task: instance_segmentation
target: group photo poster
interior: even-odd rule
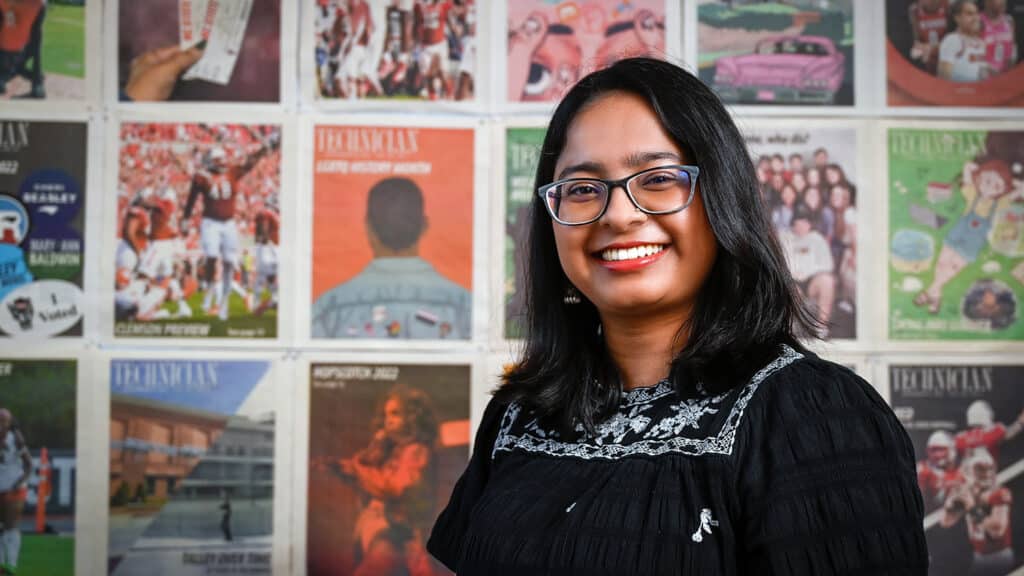
[[[884,3],[886,36],[887,95],[889,107],[995,107],[1024,108],[1024,68],[1021,64],[1024,47],[1024,0],[889,0]]]
[[[0,119],[0,340],[24,342],[54,337],[83,337],[87,304],[85,299],[86,239],[86,209],[88,181],[87,170],[89,146],[88,123],[84,121],[44,121],[3,115]]]
[[[0,542],[0,573],[54,576],[71,576],[75,575],[76,537],[76,494],[79,481],[76,453],[78,420],[77,411],[78,362],[74,359],[50,358],[5,358],[0,358],[0,502],[4,502],[5,514],[4,537]]]
[[[311,153],[311,246],[308,324],[298,330],[317,341],[470,340],[480,319],[473,309],[477,287],[485,285],[485,270],[474,271],[477,218],[476,180],[488,163],[477,135],[477,121],[456,119],[427,126],[393,122],[376,124],[373,119],[361,118],[353,124],[311,122],[305,131]]]
[[[854,14],[857,2],[853,0],[797,0],[793,1],[731,0],[699,0],[697,10],[698,76],[715,91],[726,104],[761,105],[850,106],[854,104],[855,81]]]
[[[674,26],[681,4],[664,0],[515,0],[506,2],[507,10],[503,16],[506,36],[504,68],[505,93],[501,96],[508,103],[542,103],[550,105],[556,104],[576,82],[591,72],[608,66],[619,60],[630,57],[645,56],[678,61],[677,49],[671,41],[681,45],[676,33],[668,33]]]
[[[929,576],[955,576],[980,574],[998,576],[1016,575],[1024,564],[1024,533],[1019,528],[1024,522],[1024,508],[1020,496],[1024,491],[1024,438],[1020,434],[1024,426],[1024,402],[1020,393],[1024,364],[988,363],[977,357],[969,363],[938,363],[925,356],[915,359],[895,359],[887,367],[891,406],[910,436],[916,457],[917,480],[924,500],[925,512],[924,526],[930,557]]]
[[[467,464],[471,437],[470,414],[471,368],[470,364],[411,364],[383,362],[339,363],[311,361],[308,365],[309,448],[306,475],[308,479],[305,530],[305,573],[311,576],[370,574],[411,574],[423,576],[451,574],[425,550],[425,545],[434,521],[448,501],[452,488]]]
[[[111,321],[114,338],[175,339],[235,338],[253,342],[272,342],[281,336],[278,305],[288,301],[280,296],[291,261],[281,248],[289,232],[284,228],[293,190],[281,184],[287,181],[288,146],[293,146],[287,122],[259,124],[210,121],[184,122],[123,119],[109,129],[110,146],[105,211],[116,216],[108,218],[102,286],[105,319]]]
[[[285,99],[283,94],[294,71],[288,59],[295,52],[289,45],[295,38],[288,25],[294,25],[296,5],[278,0],[148,0],[144,1],[110,0],[105,21],[110,31],[105,57],[110,73],[105,83],[110,99],[122,102],[216,102],[277,104]]]
[[[191,354],[126,353],[109,355],[109,363],[104,365],[109,386],[109,442],[105,508],[107,513],[105,573],[121,576],[215,576],[231,574],[274,574],[287,566],[288,502],[290,461],[287,432],[291,424],[291,392],[279,390],[276,361],[250,355],[195,352]]]
[[[858,169],[859,127],[853,123],[816,123],[813,129],[793,122],[785,123],[756,124],[747,122],[740,125],[756,168],[761,195],[793,276],[802,295],[824,328],[820,336],[829,340],[857,339],[858,301],[858,255],[859,241],[857,220],[859,184],[863,181]]]
[[[990,129],[971,129],[916,126],[889,126],[886,133],[888,233],[888,335],[890,340],[1017,341],[1024,339],[1024,327],[1020,309],[1024,288],[1024,130],[995,129],[1007,126],[1005,122]]]
[[[84,102],[91,97],[93,81],[86,74],[96,77],[98,70],[91,57],[99,48],[90,37],[98,38],[99,0],[4,0],[0,5],[0,100],[9,105],[19,102],[71,101]]]

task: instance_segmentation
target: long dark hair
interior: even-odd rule
[[[586,76],[567,93],[552,116],[541,151],[534,184],[538,187],[551,182],[572,121],[584,106],[603,94],[616,91],[634,93],[647,101],[671,137],[700,170],[699,188],[718,247],[717,258],[697,298],[694,314],[680,330],[690,334],[685,348],[673,359],[670,378],[681,394],[698,381],[708,390],[727,390],[744,381],[786,342],[798,348],[796,334],[813,334],[818,327],[793,282],[758,189],[755,170],[742,137],[723,105],[710,89],[692,75],[673,64],[650,58],[629,58]],[[565,431],[579,423],[591,431],[618,406],[621,391],[617,372],[599,332],[600,321],[597,309],[585,299],[580,304],[566,304],[562,299],[569,282],[559,263],[551,221],[539,196],[533,199],[524,277],[527,322],[523,354],[495,394],[500,400],[520,402],[541,418]]]

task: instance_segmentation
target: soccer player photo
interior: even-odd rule
[[[745,0],[700,0],[698,7],[699,76],[727,103],[762,105],[854,105],[854,12],[856,3],[852,0],[801,0],[781,2]]]
[[[114,275],[115,335],[129,337],[204,337],[271,338],[277,337],[278,249],[280,240],[281,128],[275,125],[146,123],[121,123]]]
[[[890,106],[981,106],[1024,107],[1024,67],[1021,62],[1024,39],[1019,28],[1024,17],[1024,0],[899,0],[885,3],[886,16],[888,83],[888,102]]]
[[[120,101],[212,101],[277,103],[281,98],[281,0],[147,0],[143,2],[124,0],[117,4],[118,26],[118,87]]]
[[[272,574],[272,543],[274,523],[276,409],[272,363],[267,361],[191,359],[113,359],[110,365],[110,453],[108,574],[119,576],[153,575],[208,576],[227,574]]]
[[[83,122],[57,122],[18,120],[0,118],[0,341],[82,336],[85,310],[83,288],[85,245],[86,165],[87,161],[87,125]]]
[[[314,11],[317,96],[323,99],[395,99],[464,101],[474,99],[477,70],[477,0],[305,0],[308,7]]]
[[[356,126],[316,125],[314,131],[312,302],[310,333],[313,339],[471,339],[472,318],[474,130],[391,126]]]
[[[86,96],[86,0],[70,1],[26,0],[0,0],[0,100],[23,99],[84,100]]]
[[[306,571],[309,576],[382,575],[438,575],[450,573],[427,553],[425,545],[431,527],[467,462],[470,434],[469,411],[470,367],[465,365],[366,365],[313,363],[310,368],[311,379]]]
[[[522,249],[526,245],[532,201],[535,195],[534,180],[545,129],[538,127],[509,127],[505,133],[505,207],[504,264],[505,268],[504,283],[505,320],[504,337],[510,339],[520,338],[526,322],[524,273],[525,255]]]
[[[1020,307],[1024,292],[1024,131],[890,128],[888,133],[889,183],[889,337],[895,339],[990,340],[1021,340],[1024,336]]]
[[[508,3],[507,102],[557,102],[576,81],[593,71],[608,66],[621,59],[638,56],[664,57],[666,53],[665,0],[584,0],[558,3],[547,0],[525,0]]]
[[[75,571],[76,401],[77,361],[61,359],[5,359],[0,359],[0,574],[73,576]]]
[[[1024,520],[1024,509],[1015,498],[1024,486],[1021,474],[1024,469],[1024,407],[1019,392],[1024,365],[996,365],[913,364],[900,362],[888,366],[892,406],[911,438],[917,458],[917,477],[925,507],[924,527],[931,559],[929,574],[935,576],[985,575],[1000,576],[1015,574],[1024,563],[1024,543],[1012,530]]]

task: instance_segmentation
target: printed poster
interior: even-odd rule
[[[466,466],[470,436],[469,404],[470,368],[464,365],[314,364],[310,366],[311,388],[306,573],[310,576],[339,576],[357,574],[403,574],[432,575],[451,574],[425,551],[425,543],[435,519],[447,503],[452,490]]]
[[[532,202],[536,195],[534,186],[537,166],[546,128],[508,128],[506,132],[506,209],[504,255],[505,272],[504,279],[505,322],[504,337],[508,339],[521,338],[526,324],[525,289],[523,272],[525,265],[525,247],[529,232]]]
[[[1021,28],[1024,17],[1024,0],[993,0],[954,2],[947,0],[902,0],[885,2],[887,39],[886,50],[888,73],[888,102],[890,106],[923,106],[1024,107],[1024,67],[1021,62],[1024,39]]]
[[[1013,575],[1024,563],[1024,536],[1018,528],[1024,520],[1024,506],[1019,501],[1024,489],[1024,437],[1020,436],[1024,421],[1024,413],[1020,385],[1024,372],[1024,366],[958,365],[894,365],[889,368],[892,406],[911,437],[917,457],[917,477],[925,505],[925,533],[931,558],[930,575],[935,576],[957,576],[968,574]]]
[[[75,572],[75,489],[77,482],[76,453],[76,397],[77,361],[56,359],[36,360],[0,359],[0,498],[13,516],[12,523],[21,540],[0,541],[0,565],[17,574],[57,576],[72,576]]]
[[[745,135],[756,168],[761,194],[770,212],[770,218],[785,253],[790,270],[803,296],[826,329],[821,336],[833,339],[856,339],[857,297],[857,182],[857,130],[851,127],[804,129],[791,126],[748,130]]]
[[[281,127],[274,125],[146,123],[121,123],[115,257],[115,305],[115,337],[186,337],[276,338],[277,334],[278,266],[280,237]]]
[[[121,101],[197,101],[278,102],[280,98],[281,75],[281,0],[149,0],[142,2],[124,0],[118,4],[118,85]]]
[[[511,102],[557,102],[580,79],[591,72],[628,57],[645,56],[664,58],[666,53],[665,0],[523,0],[508,3],[507,99]]]
[[[311,337],[323,339],[446,339],[467,340],[471,337],[473,236],[474,130],[393,126],[342,126],[320,125],[315,127],[313,193],[313,247]]]
[[[86,0],[63,2],[40,0],[0,0],[0,96],[0,100],[22,99],[43,100],[84,100],[86,96]]]
[[[120,576],[208,576],[228,574],[272,574],[275,410],[272,364],[266,361],[239,361],[146,359],[116,360],[111,361],[110,458],[109,574]]]
[[[893,339],[964,340],[1024,340],[1020,306],[1024,289],[1024,132],[892,128],[888,132],[890,237],[889,242],[889,336]]]
[[[79,122],[49,122],[0,119],[0,335],[20,340],[44,338],[54,336],[74,337],[83,335],[84,296],[83,292],[87,145],[87,124]]]
[[[476,91],[476,78],[478,74],[477,37],[478,14],[477,0],[434,0],[428,1],[358,0],[350,2],[306,1],[314,13],[317,95],[323,99],[351,100],[364,99],[385,99],[435,101],[440,100],[472,100]]]
[[[700,0],[698,12],[699,77],[713,88],[724,102],[739,104],[807,105],[854,105],[854,0],[805,0],[768,2],[748,0]]]

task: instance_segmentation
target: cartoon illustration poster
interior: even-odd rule
[[[1024,372],[1024,366],[962,365],[899,365],[889,366],[891,405],[912,439],[917,461],[917,477],[925,505],[925,533],[931,558],[930,575],[935,576],[959,576],[965,574],[1015,575],[1024,563],[1024,538],[1018,528],[1024,520],[1024,507],[1019,498],[1024,488],[1024,438],[1020,434],[1024,425],[1024,409],[1019,388]]]
[[[472,300],[474,130],[395,126],[344,126],[318,125],[314,131],[313,252],[311,338],[432,339],[470,339]]]
[[[280,98],[281,76],[281,0],[149,0],[141,2],[118,1],[118,86],[121,101],[198,101],[277,102]]]
[[[772,222],[782,244],[791,271],[803,295],[826,328],[823,336],[830,338],[855,338],[857,311],[857,182],[857,130],[851,127],[803,129],[791,126],[746,130],[745,137],[756,167],[761,194],[770,211]]]
[[[85,99],[86,48],[86,1],[6,0],[0,3],[0,96],[0,100],[21,99],[79,100]]]
[[[0,502],[4,502],[5,536],[0,542],[0,572],[7,574],[70,576],[74,574],[75,539],[76,433],[76,398],[77,364],[74,360],[47,359],[43,360],[0,359]]]
[[[893,339],[1024,340],[1024,327],[1020,310],[1024,286],[1024,132],[893,128],[888,133],[889,175],[889,336]]]
[[[275,338],[277,334],[278,248],[280,242],[281,126],[271,125],[146,123],[121,123],[115,257],[115,295],[115,337],[191,337]]]
[[[472,100],[476,91],[478,0],[413,1],[371,0],[306,1],[314,13],[317,96],[326,99],[364,99],[369,98],[433,100]]]
[[[525,290],[523,273],[526,242],[531,211],[531,204],[536,194],[534,186],[536,169],[545,132],[545,128],[508,128],[506,132],[506,156],[505,197],[506,209],[504,258],[505,338],[513,339],[521,337],[526,312],[524,298]]]
[[[890,106],[981,106],[1024,107],[1024,67],[1021,62],[1024,39],[1021,28],[1024,17],[1024,0],[901,0],[885,2],[887,43],[886,50],[888,73],[888,102]]]
[[[87,143],[87,124],[77,122],[50,122],[0,119],[0,335],[20,339],[54,336],[81,336],[83,332],[84,299],[83,295]]]
[[[724,102],[742,104],[805,105],[852,105],[854,101],[854,37],[853,20],[855,4],[853,0],[802,0],[783,2],[769,2],[746,0],[701,0],[698,6],[699,77],[713,87]]]
[[[273,528],[275,407],[271,362],[263,361],[222,360],[115,359],[110,364],[111,407],[110,411],[109,574],[119,576],[146,575],[205,576],[228,574],[272,574],[271,549]]]
[[[310,370],[311,383],[306,574],[313,576],[365,574],[450,574],[424,548],[432,524],[444,506],[467,461],[470,433],[469,410],[470,368],[464,365],[312,364]]]
[[[508,3],[507,99],[511,102],[557,102],[582,76],[628,57],[639,56],[664,57],[666,52],[665,0],[524,0]]]

